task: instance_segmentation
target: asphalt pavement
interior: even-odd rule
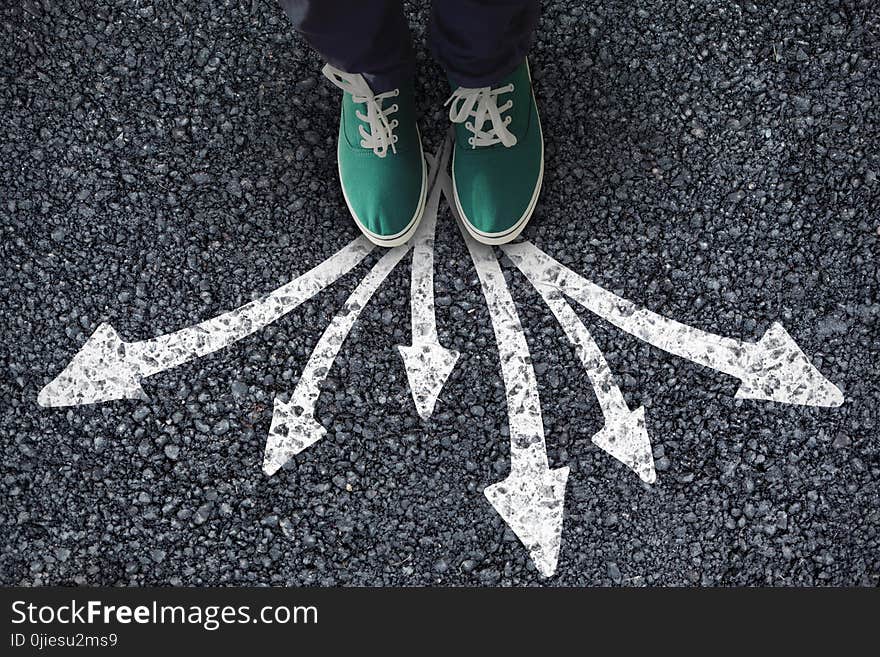
[[[0,583],[122,585],[879,585],[880,554],[880,12],[875,1],[617,0],[546,3],[530,62],[546,141],[546,174],[541,202],[523,237],[593,282],[670,318],[725,336],[755,341],[777,320],[847,400],[840,408],[816,408],[734,399],[738,381],[666,354],[581,311],[631,406],[644,405],[659,479],[649,486],[589,441],[603,422],[589,379],[559,326],[528,281],[497,251],[522,320],[539,385],[550,464],[570,467],[559,569],[545,579],[481,492],[509,471],[508,416],[494,335],[474,267],[446,207],[438,219],[435,283],[440,342],[462,353],[429,421],[418,418],[396,345],[410,343],[409,258],[393,272],[364,310],[328,375],[316,412],[328,435],[271,478],[260,469],[275,396],[291,393],[321,333],[378,254],[283,319],[224,350],[154,376],[142,384],[150,399],[47,410],[36,398],[103,321],[129,341],[159,336],[240,306],[307,271],[358,236],[338,187],[335,156],[339,93],[319,75],[321,62],[292,31],[272,0],[21,0],[0,7],[0,328],[0,483]],[[448,127],[445,77],[425,50],[426,7],[408,5],[419,56],[418,105],[427,150],[437,149]]]

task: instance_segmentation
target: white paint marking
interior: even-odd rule
[[[566,481],[569,473],[569,467],[549,468],[539,395],[528,347],[514,303],[492,249],[473,240],[462,226],[454,208],[454,202],[450,204],[475,266],[488,307],[500,357],[508,407],[510,442],[510,475],[502,481],[485,488],[484,495],[529,551],[532,559],[541,574],[548,577],[555,573],[561,542]],[[452,198],[451,180],[444,174],[444,192],[448,199]]]
[[[337,313],[322,335],[303,372],[289,402],[285,403],[276,397],[270,429],[264,455],[263,470],[268,475],[272,475],[294,456],[321,439],[327,432],[314,416],[316,406],[320,393],[320,384],[328,375],[343,343],[362,311],[381,284],[410,249],[410,243],[389,249],[350,295],[341,311]]]
[[[459,357],[458,352],[444,347],[439,343],[436,324],[433,277],[435,228],[441,191],[441,186],[434,183],[427,203],[425,213],[414,239],[411,273],[411,308],[412,346],[398,345],[405,367],[413,400],[420,417],[426,421],[432,415],[440,393]],[[437,162],[433,164],[434,176],[446,169],[451,148],[451,139],[446,139]]]
[[[555,288],[587,309],[623,330],[656,347],[683,358],[740,379],[741,384],[735,396],[739,398],[749,398],[812,406],[837,407],[845,401],[842,392],[816,369],[781,325],[774,322],[757,343],[745,342],[712,334],[651,312],[598,286],[575,273],[530,243],[524,242],[502,246],[511,259],[536,287],[542,286]]]
[[[359,237],[329,258],[301,276],[270,293],[239,308],[184,329],[147,340],[129,343],[122,340],[112,326],[106,323],[101,324],[61,373],[40,391],[37,402],[43,406],[72,406],[121,399],[147,399],[141,385],[142,379],[221,349],[249,335],[286,314],[319,292],[355,267],[374,247],[365,237]]]
[[[605,427],[591,438],[593,443],[631,469],[645,482],[650,484],[656,482],[656,474],[650,441],[645,425],[644,407],[640,407],[634,411],[630,410],[599,347],[580,319],[558,290],[538,284],[536,288],[562,327],[587,372],[595,392],[605,420]]]
[[[303,372],[289,402],[283,402],[276,397],[271,425],[264,454],[263,471],[271,476],[293,457],[322,438],[327,432],[314,416],[317,402],[320,395],[320,384],[328,375],[343,343],[358,318],[360,313],[387,277],[413,245],[411,241],[387,251],[351,294],[342,310],[335,316],[322,335]],[[436,182],[429,192],[428,204],[433,204],[433,222],[436,218],[439,191]],[[428,156],[430,167],[429,178],[436,179],[438,158]],[[428,215],[421,220],[432,220]]]

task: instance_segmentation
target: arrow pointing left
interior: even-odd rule
[[[59,375],[42,389],[38,396],[38,403],[45,407],[69,406],[103,402],[120,399],[145,399],[146,395],[141,386],[142,379],[226,347],[285,315],[351,270],[373,249],[373,245],[363,236],[354,240],[332,256],[306,273],[272,292],[239,308],[178,331],[147,340],[129,343],[122,340],[112,326],[103,322]]]

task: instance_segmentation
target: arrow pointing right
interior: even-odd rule
[[[576,274],[529,242],[502,246],[508,256],[536,287],[547,286],[557,289],[587,309],[623,330],[652,345],[670,353],[737,378],[742,382],[735,396],[739,398],[749,398],[812,406],[839,407],[845,401],[842,392],[813,366],[795,342],[780,324],[774,323],[757,343],[745,342],[712,334],[654,313],[614,294]]]
[[[320,384],[328,376],[339,350],[363,309],[386,278],[410,249],[410,244],[406,243],[388,250],[362,280],[348,298],[342,310],[336,314],[322,335],[307,363],[289,402],[284,402],[276,397],[270,429],[264,454],[263,470],[268,475],[272,475],[294,456],[321,439],[327,432],[315,417],[316,405],[320,395]]]

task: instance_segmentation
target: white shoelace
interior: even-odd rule
[[[476,88],[459,87],[445,103],[450,106],[449,118],[454,123],[465,123],[465,128],[474,134],[467,141],[474,148],[501,143],[508,148],[517,144],[517,139],[507,127],[512,121],[512,116],[502,117],[502,114],[513,106],[513,101],[509,99],[502,105],[498,105],[499,95],[514,91],[513,83],[494,89],[490,87]],[[490,127],[484,131],[484,123],[490,122]]]
[[[355,104],[366,104],[367,110],[366,115],[357,109],[356,116],[369,127],[369,131],[362,125],[357,126],[361,137],[360,147],[372,149],[375,155],[385,158],[389,147],[395,153],[398,136],[393,133],[398,124],[397,120],[388,117],[399,109],[396,103],[383,110],[382,101],[399,96],[399,89],[375,95],[361,74],[348,74],[328,64],[321,70],[323,74],[335,85],[344,91],[352,94],[352,99]]]

